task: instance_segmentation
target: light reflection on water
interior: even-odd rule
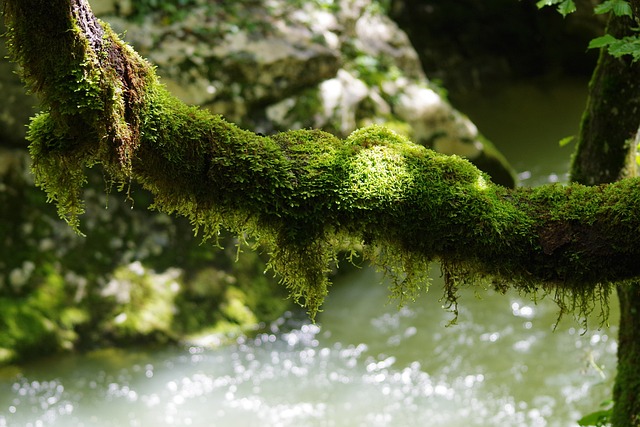
[[[578,324],[567,319],[552,333],[557,308],[549,301],[536,304],[517,296],[485,294],[478,300],[471,291],[463,293],[459,325],[445,328],[452,315],[440,307],[437,281],[428,295],[401,309],[387,302],[387,291],[374,271],[366,269],[342,279],[349,286],[336,285],[316,326],[291,313],[254,337],[242,337],[232,346],[210,349],[194,346],[157,352],[112,350],[48,361],[23,368],[19,374],[0,377],[0,426],[340,426],[575,426],[575,420],[608,397],[615,363],[615,343],[609,329],[581,331]],[[590,360],[605,366],[606,380],[586,362]]]

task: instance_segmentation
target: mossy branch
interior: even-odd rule
[[[444,265],[448,299],[455,302],[457,285],[488,277],[499,290],[514,287],[525,292],[543,291],[554,295],[564,309],[588,309],[592,300],[607,297],[610,284],[640,277],[640,246],[636,235],[640,229],[640,181],[631,179],[600,187],[550,185],[534,189],[509,190],[491,183],[489,178],[464,159],[439,154],[419,146],[378,125],[358,130],[344,141],[317,130],[288,131],[267,138],[242,129],[208,112],[184,105],[165,90],[149,65],[92,14],[86,0],[5,0],[9,47],[31,89],[41,95],[46,111],[33,120],[29,133],[35,180],[57,204],[61,216],[76,228],[83,209],[81,194],[86,168],[99,164],[124,188],[134,179],[154,194],[156,209],[188,217],[204,237],[215,237],[220,226],[250,235],[271,250],[271,266],[314,316],[328,291],[326,273],[339,252],[350,246],[362,248],[366,258],[395,275],[394,294],[410,298],[424,283],[430,261],[439,260]]]

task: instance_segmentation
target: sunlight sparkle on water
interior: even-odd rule
[[[533,318],[535,314],[535,310],[530,306],[526,305],[522,305],[518,302],[513,302],[511,305],[512,312],[514,316],[522,317],[528,319]]]
[[[530,426],[566,426],[547,422],[570,402],[578,404],[587,398],[590,390],[588,381],[577,381],[570,371],[548,376],[538,371],[536,353],[550,345],[548,339],[565,338],[565,347],[582,351],[575,343],[597,355],[611,353],[612,342],[605,333],[595,331],[586,338],[575,332],[550,334],[549,330],[533,331],[532,319],[539,323],[546,311],[521,300],[508,301],[504,319],[517,319],[514,324],[471,322],[463,322],[449,330],[438,326],[446,322],[447,314],[437,310],[435,299],[432,307],[418,305],[376,314],[357,323],[359,343],[341,335],[344,322],[340,317],[334,323],[325,314],[320,324],[310,324],[306,318],[296,319],[290,315],[266,327],[264,332],[251,337],[240,336],[235,344],[211,349],[194,344],[162,353],[118,354],[112,359],[80,359],[63,379],[54,379],[42,374],[25,375],[16,379],[4,394],[1,388],[0,426],[80,426],[103,427],[140,426],[237,426],[282,426],[391,427],[413,425],[464,427],[498,425],[503,427]],[[527,388],[537,390],[529,399],[503,388],[506,380],[513,387],[544,379]],[[545,396],[545,391],[561,390],[562,396]],[[353,317],[353,304],[345,304],[345,313]],[[135,363],[122,363],[121,357],[131,358]],[[369,330],[375,340],[362,334]]]
[[[369,354],[367,344],[345,345],[338,343],[328,346],[321,345],[321,329],[317,325],[305,324],[282,333],[261,334],[250,340],[243,338],[224,355],[191,346],[169,359],[133,365],[129,370],[94,375],[91,388],[88,381],[76,378],[68,387],[57,381],[30,381],[24,378],[13,384],[14,401],[8,409],[12,420],[24,420],[24,425],[67,426],[71,417],[89,413],[90,426],[154,425],[203,426],[214,416],[218,421],[217,425],[235,425],[240,419],[246,426],[343,425],[391,426],[400,420],[421,422],[436,415],[425,412],[426,418],[422,420],[421,409],[435,404],[439,409],[444,402],[453,402],[461,389],[472,390],[485,380],[482,374],[462,376],[453,384],[433,379],[418,362],[396,367],[397,360],[394,356],[380,357]],[[0,416],[0,426],[13,425]],[[361,420],[354,423],[353,414],[359,414]],[[417,333],[412,329],[406,336],[411,337]],[[72,397],[77,403],[77,407],[69,402]]]

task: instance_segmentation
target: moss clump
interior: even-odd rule
[[[155,198],[155,209],[186,216],[205,238],[215,237],[222,226],[241,236],[248,235],[271,250],[270,267],[281,277],[295,299],[307,305],[312,318],[319,309],[329,285],[326,275],[340,250],[349,245],[360,247],[367,258],[397,276],[394,294],[411,296],[420,289],[429,261],[442,260],[450,298],[454,304],[457,285],[466,281],[489,277],[500,290],[511,285],[525,292],[553,291],[562,305],[567,294],[584,309],[583,301],[594,295],[606,295],[611,282],[640,276],[639,248],[628,240],[640,227],[637,184],[635,180],[598,189],[550,186],[539,190],[509,190],[492,184],[488,177],[463,158],[437,154],[377,125],[361,129],[342,141],[324,132],[307,130],[285,132],[271,137],[260,136],[175,100],[159,83],[150,66],[101,25],[99,42],[94,36],[94,21],[81,13],[68,18],[69,43],[81,50],[62,54],[65,67],[52,69],[66,76],[79,68],[87,76],[100,76],[101,100],[107,100],[104,109],[82,108],[77,122],[71,114],[79,93],[67,94],[40,76],[39,62],[19,48],[13,51],[30,71],[24,74],[36,81],[51,111],[36,120],[30,133],[35,172],[39,183],[59,205],[62,215],[74,225],[80,212],[77,191],[83,183],[83,168],[101,164],[110,177],[126,189],[130,181],[139,181]],[[38,1],[11,2],[9,17],[15,20],[16,10]],[[87,6],[80,0],[69,0],[73,11]],[[13,42],[28,36],[14,29]],[[92,105],[93,93],[88,91],[85,104]],[[614,258],[618,261],[613,268],[607,260]]]

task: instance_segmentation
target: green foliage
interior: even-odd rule
[[[637,36],[628,36],[618,39],[606,33],[605,35],[594,39],[589,44],[588,48],[607,48],[607,52],[614,57],[621,57],[629,54],[633,59],[634,62],[640,59],[640,38]]]
[[[164,15],[166,20],[171,21],[182,19],[188,12],[188,7],[198,4],[200,0],[132,0],[132,7],[133,11],[132,16],[135,19],[140,19],[146,15],[153,13],[159,12]]]
[[[608,53],[615,57],[621,57],[629,54],[635,62],[640,59],[640,37],[636,35],[627,36],[622,38],[617,38],[609,34],[605,34],[590,41],[588,48],[593,49],[606,48]],[[594,14],[612,14],[619,17],[633,17],[633,12],[628,0],[607,0],[602,3],[594,6]],[[572,0],[541,0],[536,3],[538,9],[547,6],[556,5],[559,12],[564,16],[577,10]]]
[[[141,263],[137,262],[127,266],[121,267],[115,271],[112,279],[102,291],[104,296],[115,301],[113,305],[115,312],[107,318],[108,324],[105,328],[120,341],[137,341],[141,337],[157,334],[167,337],[172,335],[171,329],[174,313],[174,300],[180,288],[177,281],[179,272],[170,270],[162,274],[157,274],[144,268]]]
[[[24,297],[18,298],[12,298],[0,296],[0,358],[0,364],[11,361],[19,357],[25,359],[54,351],[60,348],[69,348],[71,344],[76,338],[74,328],[86,320],[85,313],[68,305],[66,292],[63,278],[55,274],[50,274],[47,278],[35,291]]]
[[[565,16],[575,11],[576,7],[573,0],[539,0],[536,4],[539,9],[546,6],[553,6],[555,5],[558,12]]]
[[[607,0],[600,4],[594,7],[594,12],[597,14],[604,14],[612,12],[617,16],[627,16],[632,17],[632,10],[630,5],[627,0]]]
[[[599,14],[603,14],[612,13],[617,16],[632,16],[632,10],[628,0],[607,0],[599,4],[594,7],[594,13]],[[537,8],[542,8],[546,6],[556,6],[558,12],[565,16],[576,11],[576,6],[573,0],[539,0],[536,4]]]
[[[605,427],[611,425],[610,422],[613,411],[613,401],[609,400],[604,402],[600,405],[603,409],[594,412],[586,415],[577,421],[579,426],[586,426]]]

